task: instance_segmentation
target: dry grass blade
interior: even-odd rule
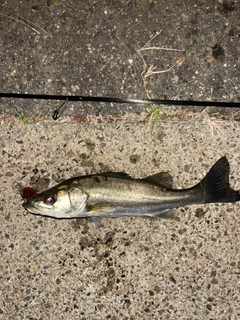
[[[154,50],[159,50],[172,51],[176,51],[181,52],[184,50],[172,48],[158,47],[144,47],[138,50],[139,51]]]
[[[147,78],[152,75],[155,74],[165,73],[168,72],[175,67],[175,66],[180,65],[184,62],[184,57],[181,57],[177,59],[176,63],[175,63],[167,69],[158,71],[153,65],[149,65],[151,66],[147,69],[147,64],[142,54],[141,53],[142,51],[151,50],[156,50],[175,51],[181,52],[184,50],[172,48],[161,47],[151,46],[153,47],[148,46],[153,39],[161,33],[161,31],[159,31],[141,48],[137,50],[137,52],[141,58],[143,62],[144,66],[144,70],[142,71],[141,75],[143,79],[144,87],[146,93],[148,97],[149,98],[150,98],[147,87]]]
[[[177,59],[176,63],[175,63],[167,69],[163,70],[155,71],[156,69],[157,68],[152,65],[150,65],[149,69],[143,73],[142,72],[142,76],[144,84],[144,88],[147,95],[150,99],[149,93],[148,95],[147,82],[147,78],[152,75],[155,74],[159,74],[168,72],[176,66],[179,65],[181,65],[184,61],[185,60],[184,57],[180,57],[182,58]]]
[[[167,69],[158,71],[153,71],[157,68],[152,66],[154,65],[151,65],[148,70],[145,74],[144,77],[146,78],[152,75],[153,74],[157,74],[169,72],[172,69],[177,65],[181,65],[184,61],[184,58],[182,57],[176,60],[178,61],[175,63]]]
[[[48,32],[39,26],[30,21],[23,17],[17,16],[16,17],[1,13],[0,14],[1,15],[16,21],[17,22],[21,23],[28,27],[32,30],[39,35],[41,34],[41,31],[46,34],[46,35],[51,36]]]

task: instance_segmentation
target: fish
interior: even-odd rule
[[[139,217],[143,216],[170,219],[179,219],[175,209],[183,206],[195,204],[236,202],[240,200],[240,192],[232,189],[229,185],[229,163],[226,157],[221,157],[213,166],[203,179],[193,187],[182,189],[175,189],[172,177],[168,172],[162,172],[140,179],[134,179],[125,173],[113,173],[111,172],[87,175],[69,179],[43,192],[31,196],[23,203],[23,207],[30,213],[59,219],[82,218],[80,217],[98,218],[128,216],[134,216]]]

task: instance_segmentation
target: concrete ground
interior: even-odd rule
[[[230,162],[230,185],[240,191],[239,155],[240,135],[238,110],[162,108],[134,106],[71,103],[58,122],[51,119],[52,112],[60,103],[55,102],[0,99],[1,185],[0,228],[0,319],[67,319],[113,319],[209,319],[236,320],[240,318],[240,258],[239,254],[240,234],[239,203],[195,205],[178,209],[180,221],[128,217],[104,220],[101,228],[88,219],[58,220],[31,215],[24,210],[20,190],[28,185],[40,191],[70,177],[106,171],[125,172],[138,179],[162,171],[170,172],[178,189],[189,187],[200,181],[215,162],[224,155]],[[31,0],[26,2],[10,0],[0,3],[0,92],[95,95],[136,98],[155,98],[230,101],[239,102],[239,51],[240,45],[239,2],[235,1],[123,1],[71,1],[50,0],[40,3]],[[153,75],[152,71],[164,71]]]

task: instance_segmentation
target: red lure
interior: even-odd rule
[[[27,200],[28,199],[33,196],[36,195],[36,191],[32,188],[28,187],[24,187],[26,188],[23,188],[22,193],[22,197]]]

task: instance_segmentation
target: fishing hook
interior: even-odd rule
[[[66,100],[62,103],[60,107],[53,112],[53,117],[52,115],[53,120],[57,120],[61,115],[63,113],[69,102],[68,98],[66,98]],[[61,113],[60,111],[61,109]]]

